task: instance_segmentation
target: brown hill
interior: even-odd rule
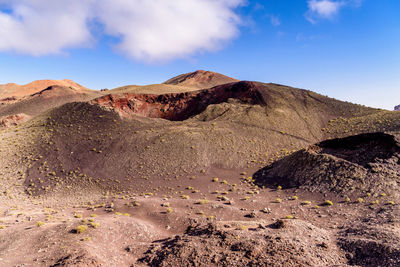
[[[201,89],[210,88],[219,85],[228,83],[237,82],[238,80],[221,74],[209,71],[199,70],[194,72],[183,74],[170,79],[163,84],[176,85]]]
[[[63,86],[57,85],[53,85],[38,91],[36,90],[40,87],[36,87],[33,91],[33,87],[26,91],[24,91],[24,94],[30,91],[35,93],[29,95],[25,95],[20,98],[12,97],[0,102],[0,116],[9,116],[23,113],[33,117],[52,108],[57,107],[70,102],[88,101],[103,94],[100,92],[91,90],[81,87]],[[22,95],[22,91],[18,92]],[[42,85],[47,83],[46,81]]]
[[[55,86],[68,87],[75,91],[83,93],[90,90],[70,80],[65,79],[63,80],[42,80],[34,81],[28,84],[24,85],[20,85],[13,83],[6,84],[0,85],[0,99],[11,98],[20,98],[32,95],[41,91],[51,86]]]

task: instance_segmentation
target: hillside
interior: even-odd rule
[[[30,95],[27,95],[17,99],[7,98],[3,101],[0,101],[0,117],[5,117],[20,114],[25,114],[29,116],[36,116],[48,110],[62,105],[66,103],[81,101],[87,101],[102,95],[99,91],[95,91],[78,88],[53,85],[36,92]]]
[[[63,80],[40,80],[34,81],[25,85],[20,85],[13,83],[6,84],[0,85],[0,100],[8,98],[20,98],[32,95],[37,93],[51,86],[69,87],[71,89],[82,93],[90,90],[70,80],[65,79]]]
[[[52,110],[46,115],[45,120],[40,120],[34,123],[42,133],[34,148],[40,155],[46,155],[43,159],[30,163],[31,167],[26,171],[26,181],[34,181],[40,177],[40,165],[45,161],[49,171],[63,176],[64,186],[52,178],[47,181],[51,187],[63,191],[67,185],[76,190],[75,186],[85,189],[88,184],[71,179],[71,185],[66,174],[78,168],[84,177],[94,177],[102,183],[93,183],[94,187],[100,186],[102,190],[112,190],[116,191],[132,189],[136,192],[148,189],[144,178],[161,177],[165,180],[177,176],[190,177],[204,171],[204,175],[224,169],[243,169],[260,166],[298,149],[333,136],[328,129],[337,118],[345,120],[368,117],[380,112],[377,110],[335,100],[307,91],[279,85],[250,82],[238,82],[209,89],[181,94],[151,95],[120,94],[103,96],[87,103],[71,103]],[[41,188],[27,188],[36,194],[46,193]],[[156,184],[162,181],[154,180]]]
[[[87,101],[102,95],[102,93],[98,91],[88,89],[70,80],[38,80],[25,85],[10,84],[0,85],[0,127],[8,127],[14,125],[14,126],[26,121],[48,110],[62,105],[66,103],[81,101]]]
[[[180,75],[170,79],[162,84],[156,84],[140,86],[141,85],[129,85],[116,88],[109,91],[109,93],[123,93],[146,94],[174,94],[195,91],[201,89],[205,89],[224,84],[235,82],[239,80],[218,73],[207,71],[200,70],[193,72],[189,73]]]

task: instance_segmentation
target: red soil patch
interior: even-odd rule
[[[17,115],[12,115],[4,117],[0,117],[0,128],[2,127],[6,127],[15,126],[19,124],[28,120],[29,118],[29,116],[25,114],[15,114]]]

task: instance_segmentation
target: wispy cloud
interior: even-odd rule
[[[158,0],[71,0],[67,1],[53,0],[0,0],[0,52],[12,52],[37,56],[62,53],[67,49],[93,46],[97,42],[90,27],[93,21],[103,26],[104,34],[119,38],[120,42],[115,46],[116,50],[133,59],[148,62],[166,61],[178,58],[184,58],[203,51],[212,51],[220,48],[225,43],[238,35],[241,19],[235,11],[237,7],[245,3],[245,0],[176,0],[172,1]]]
[[[274,15],[268,15],[270,20],[270,23],[274,26],[279,26],[281,25],[281,21],[279,17]]]
[[[331,19],[335,17],[343,7],[349,6],[356,7],[360,7],[363,0],[308,0],[308,10],[305,15],[306,19],[312,23],[316,23],[320,19]]]

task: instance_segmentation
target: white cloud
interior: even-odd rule
[[[363,0],[308,0],[308,10],[305,15],[307,20],[308,20],[312,23],[316,23],[318,19],[331,19],[338,14],[341,8],[346,6],[359,7],[361,6]]]
[[[326,17],[327,18],[331,17],[337,13],[339,9],[343,4],[344,3],[340,1],[324,0],[310,0],[312,1],[308,1],[308,6],[310,11],[322,17]]]
[[[60,53],[64,49],[70,47],[79,47],[91,45],[92,37],[86,24],[88,9],[87,5],[81,5],[79,0],[73,0],[68,2],[68,4],[56,4],[61,1],[49,1],[41,0],[29,1],[13,0],[13,2],[0,0],[0,5],[5,2],[11,9],[13,13],[11,14],[0,12],[0,51],[13,51],[19,53],[37,56],[48,54]]]
[[[219,49],[224,43],[237,36],[240,19],[234,10],[246,0],[100,0],[5,0],[0,0],[0,11],[3,6],[12,12],[0,12],[0,51],[7,52],[13,52],[37,56],[60,53],[69,48],[90,46],[94,44],[95,40],[90,26],[93,21],[102,25],[106,34],[120,38],[120,42],[115,46],[118,51],[136,60],[149,62],[163,61],[190,56],[197,52]]]

